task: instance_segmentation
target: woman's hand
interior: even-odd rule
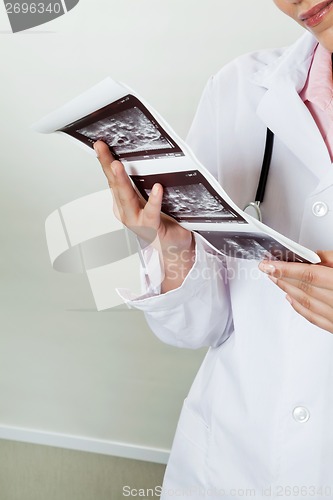
[[[161,213],[161,208],[163,193],[163,187],[159,184],[155,184],[147,202],[143,201],[135,191],[122,163],[114,159],[107,145],[101,141],[96,141],[94,147],[112,192],[114,203],[114,213],[121,222],[138,236],[149,243],[153,243],[163,256],[165,278],[162,284],[162,293],[180,286],[193,264],[194,258],[194,242],[191,232],[183,228],[175,221]]]
[[[310,322],[327,331],[333,334],[333,251],[319,251],[318,254],[321,259],[321,264],[315,264],[289,263],[278,261],[264,261],[259,264],[259,269],[268,274],[270,279],[282,290],[287,293],[286,298],[294,309]]]

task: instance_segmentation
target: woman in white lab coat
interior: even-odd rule
[[[211,346],[183,406],[164,482],[162,498],[219,499],[281,497],[314,499],[333,497],[333,187],[333,166],[325,141],[314,119],[299,95],[305,85],[318,42],[327,50],[333,52],[333,4],[316,0],[274,0],[278,7],[310,31],[288,49],[262,51],[241,57],[228,65],[209,81],[202,98],[188,140],[200,160],[219,180],[230,197],[241,207],[253,200],[261,167],[267,126],[275,133],[273,157],[262,211],[265,223],[313,250],[323,249],[321,264],[263,263],[229,258],[223,263],[185,230],[159,215],[163,187],[157,185],[146,206],[142,208],[120,163],[114,161],[104,143],[96,143],[96,149],[117,203],[119,215],[128,226],[152,226],[158,231],[164,256],[166,276],[160,290],[152,290],[128,304],[144,311],[151,328],[162,341],[181,347]],[[174,248],[178,251],[176,262],[183,271],[176,279],[168,274],[168,262],[175,264]],[[170,245],[173,249],[172,260],[169,252]]]

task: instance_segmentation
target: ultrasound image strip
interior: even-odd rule
[[[309,261],[290,250],[268,235],[261,233],[260,234],[217,231],[195,231],[206,239],[212,245],[223,254],[229,257],[252,260],[257,260],[268,259],[285,261],[310,263]]]
[[[59,130],[79,140],[92,148],[95,141],[101,140],[109,146],[111,152],[116,159],[125,160],[153,159],[185,155],[181,149],[160,125],[139,99],[130,94],[71,124]]]
[[[180,222],[210,222],[215,223],[227,222],[246,223],[248,222],[230,206],[213,188],[201,173],[196,170],[157,174],[144,176],[140,175],[132,175],[131,178],[144,199],[147,199],[154,184],[159,183],[163,186],[164,190],[162,205],[162,211]]]

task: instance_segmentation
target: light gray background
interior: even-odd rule
[[[126,83],[136,90],[164,116],[182,137],[186,135],[202,89],[209,76],[237,55],[257,49],[285,45],[296,39],[302,30],[280,13],[271,0],[240,0],[233,2],[222,0],[121,0],[81,0],[72,11],[50,23],[20,34],[11,35],[3,2],[0,6],[1,116],[1,294],[0,372],[0,429],[16,427],[169,449],[180,408],[204,353],[174,349],[159,342],[147,328],[141,313],[126,310],[97,313],[85,276],[60,274],[53,271],[49,263],[44,234],[44,221],[53,210],[70,201],[106,187],[106,183],[96,160],[61,137],[39,135],[29,130],[30,124],[109,75]]]

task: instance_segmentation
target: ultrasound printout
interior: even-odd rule
[[[132,175],[131,178],[143,197],[147,200],[152,188],[155,183],[160,183],[164,189],[162,205],[162,211],[171,216],[180,222],[238,222],[247,223],[213,188],[210,184],[200,172],[196,170],[185,171],[143,176],[137,175]]]
[[[202,236],[218,250],[225,255],[229,257],[252,260],[264,260],[262,259],[289,261],[294,262],[309,262],[268,235],[262,233],[256,234],[244,232],[240,233],[235,232],[215,231],[194,231]]]
[[[122,160],[154,159],[173,156],[182,156],[183,152],[138,99],[131,95],[127,96],[65,127],[60,130],[80,140],[91,147],[97,140],[101,140],[107,144],[115,158]]]

